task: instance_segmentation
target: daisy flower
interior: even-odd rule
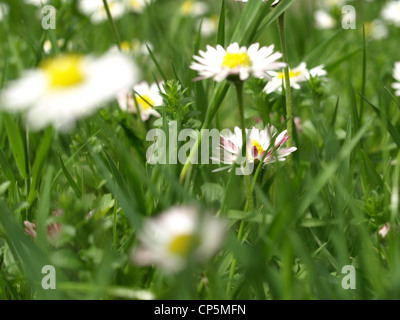
[[[388,29],[384,22],[378,19],[365,23],[365,30],[366,36],[372,39],[373,40],[380,40],[388,37],[389,32]]]
[[[381,227],[378,232],[382,238],[385,238],[387,235],[390,229],[390,223],[387,223]]]
[[[28,126],[33,130],[39,130],[49,125],[53,125],[57,130],[66,131],[72,128],[77,120],[93,113],[106,102],[113,99],[117,93],[130,87],[138,80],[138,70],[131,60],[121,53],[109,52],[98,58],[90,56],[83,56],[72,54],[67,54],[45,61],[36,69],[26,71],[22,78],[13,82],[0,93],[0,102],[4,110],[12,112],[26,111],[26,118]]]
[[[129,10],[136,13],[142,13],[144,10],[146,6],[150,4],[151,0],[126,0],[126,5],[128,9]]]
[[[63,224],[58,222],[52,222],[47,225],[47,237],[49,242],[53,244],[55,244],[57,239],[60,235]],[[37,236],[36,224],[26,220],[24,223],[25,227],[24,231],[35,240],[36,240]],[[53,219],[64,215],[64,212],[61,210],[56,210],[52,212],[53,218]]]
[[[289,70],[289,74],[291,87],[295,89],[300,89],[299,83],[307,81],[312,77],[318,77],[327,75],[327,72],[323,69],[324,65],[318,66],[310,70],[307,69],[306,63],[302,62],[298,67]],[[263,89],[267,94],[271,93],[275,91],[282,91],[282,82],[285,86],[284,78],[285,80],[285,75],[283,71],[275,72],[272,71],[268,73],[272,76],[272,78]]]
[[[386,4],[383,9],[381,14],[383,19],[387,21],[389,23],[393,24],[397,27],[400,27],[400,0],[396,1],[391,1]]]
[[[163,101],[156,83],[154,83],[150,86],[145,82],[141,82],[133,87],[133,91],[135,92],[135,99],[140,111],[141,117],[143,121],[148,120],[151,115],[158,117],[162,116],[152,107],[162,105]],[[131,90],[118,94],[118,102],[121,109],[132,113],[136,113],[137,111],[136,105]]]
[[[48,0],[25,0],[25,3],[36,6],[41,6],[46,4],[50,1]]]
[[[79,9],[82,14],[90,16],[91,22],[97,24],[107,20],[107,14],[102,0],[80,0],[78,5]],[[125,13],[125,8],[122,2],[118,0],[109,0],[107,1],[111,16],[115,19],[119,18]]]
[[[208,12],[208,5],[204,2],[191,0],[187,0],[181,5],[180,10],[181,14],[185,16],[190,16],[195,17],[200,16]]]
[[[396,96],[400,96],[400,62],[396,62],[395,65],[393,72],[393,78],[399,82],[392,83],[392,88],[396,90],[395,94]]]
[[[52,53],[53,47],[52,49],[52,44],[50,40],[46,40],[43,45],[43,49],[44,53],[48,54]],[[63,47],[65,43],[65,39],[61,39],[63,38],[57,40],[57,43],[59,47]]]
[[[258,78],[268,77],[267,71],[276,70],[285,67],[285,63],[276,61],[282,57],[281,52],[274,52],[274,45],[267,47],[260,47],[259,43],[252,44],[249,48],[244,47],[239,47],[239,43],[232,43],[226,50],[218,44],[216,48],[208,46],[206,51],[199,51],[199,56],[194,56],[196,62],[192,62],[190,68],[197,71],[200,75],[196,80],[211,78],[218,82],[220,82],[228,78],[238,78],[243,81],[247,79],[251,76]]]
[[[277,5],[281,0],[273,0],[275,1],[271,0],[263,0],[263,2],[267,2],[270,1],[272,2],[271,7],[273,7]],[[248,2],[248,0],[236,0],[234,1],[244,2]]]
[[[201,35],[204,37],[209,37],[213,35],[217,32],[219,21],[219,16],[217,15],[212,15],[211,17],[207,17],[200,21],[200,20],[196,23],[196,28],[198,31],[201,25]]]
[[[289,139],[286,129],[278,135],[273,126],[267,125],[263,130],[259,130],[253,127],[250,130],[246,129],[247,142],[246,145],[246,159],[249,164],[253,164],[258,161],[263,161],[263,165],[279,161],[285,161],[288,155],[297,150],[297,147],[286,148],[282,148],[283,144]],[[235,127],[233,133],[231,132],[226,135],[221,135],[220,140],[220,146],[212,159],[229,165],[230,166],[220,168],[213,171],[214,172],[226,169],[230,169],[235,162],[239,161],[241,155],[242,143],[242,131],[239,127]]]
[[[203,262],[211,258],[221,247],[224,237],[226,226],[225,221],[219,219],[206,214],[202,215],[195,207],[183,206],[181,207],[173,207],[162,213],[158,217],[148,219],[144,224],[142,229],[138,235],[140,245],[132,256],[135,263],[141,265],[157,265],[168,273],[178,272],[186,266],[189,256],[198,262]]]
[[[336,21],[330,14],[323,10],[317,10],[314,14],[315,26],[316,28],[321,29],[330,29],[335,27],[337,23]]]
[[[2,21],[4,16],[7,16],[9,12],[9,7],[8,5],[4,3],[0,3],[0,21]]]

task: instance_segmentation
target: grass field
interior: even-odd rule
[[[64,1],[0,0],[0,300],[38,299],[400,299],[400,231],[399,227],[400,139],[400,84],[400,70],[394,71],[396,62],[400,61],[400,1],[374,1],[282,0],[272,8],[272,1],[250,0],[246,3],[229,0],[180,1],[176,0],[128,1],[76,0]],[[163,130],[168,138],[167,152],[174,153],[170,124],[175,122],[178,132],[189,128],[198,140],[182,154],[192,158],[200,143],[200,129],[237,130],[275,126],[277,134],[288,130],[280,145],[276,134],[270,142],[249,138],[250,148],[246,154],[256,166],[250,175],[235,174],[239,165],[220,171],[224,164],[179,162],[151,163],[148,156],[154,141],[145,137],[151,129]],[[248,52],[226,54],[211,75],[199,80],[200,72],[192,66],[201,53],[220,44],[222,53],[234,42],[247,48],[256,43],[281,53],[276,60],[291,67],[271,67],[259,77],[254,70],[242,78],[233,72],[259,66]],[[275,161],[280,151],[293,147],[284,161]],[[274,74],[277,86],[267,93],[264,89]],[[215,81],[214,76],[226,71],[225,77]],[[296,70],[304,61],[308,70]],[[41,5],[53,5],[43,13]],[[314,77],[312,69],[324,70]],[[184,146],[188,139],[178,142],[178,148]],[[216,151],[201,147],[202,153]],[[56,10],[52,27],[52,7]],[[243,141],[238,137],[239,151]]]

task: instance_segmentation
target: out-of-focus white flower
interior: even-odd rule
[[[25,2],[25,3],[33,5],[38,6],[46,5],[49,1],[50,0],[24,0]]]
[[[384,238],[387,236],[387,235],[390,229],[390,223],[387,223],[379,229],[379,233],[383,239]]]
[[[365,26],[365,30],[366,36],[374,40],[380,40],[388,37],[389,32],[387,27],[380,19],[376,19],[371,22],[366,23]]]
[[[256,78],[260,78],[269,77],[267,72],[285,67],[285,63],[276,61],[283,56],[280,52],[274,52],[274,45],[267,47],[260,47],[259,43],[252,44],[249,48],[244,47],[239,47],[238,43],[232,43],[226,50],[218,44],[216,48],[207,45],[207,51],[199,51],[200,56],[194,56],[196,62],[192,62],[190,68],[197,71],[200,76],[196,79],[201,79],[212,78],[218,82],[222,81],[231,76],[236,77],[243,81],[252,76]]]
[[[99,58],[69,54],[60,56],[43,62],[39,68],[26,71],[22,78],[12,83],[0,93],[1,104],[5,110],[11,112],[26,111],[26,119],[29,126],[32,130],[39,130],[49,125],[53,125],[57,129],[63,131],[70,130],[78,119],[88,116],[93,113],[106,102],[113,99],[117,93],[130,87],[138,81],[139,71],[133,62],[122,53],[110,52]]]
[[[82,14],[90,16],[92,23],[97,24],[107,20],[107,14],[102,0],[80,0],[78,7]],[[115,19],[121,18],[125,12],[125,6],[121,1],[117,0],[109,0],[107,1],[111,16]]]
[[[327,7],[329,10],[335,8],[341,7],[345,5],[347,0],[322,0],[317,2],[321,2],[320,5]]]
[[[198,262],[204,262],[212,257],[220,248],[223,242],[227,225],[223,220],[213,217],[208,214],[201,214],[196,208],[188,206],[174,207],[160,214],[158,217],[149,219],[145,221],[142,229],[138,235],[140,242],[139,246],[133,255],[133,261],[140,265],[156,265],[163,269],[167,273],[177,272],[183,269],[186,265],[189,257]]]
[[[181,5],[180,10],[181,14],[185,16],[189,16],[196,17],[203,15],[208,12],[208,7],[207,3],[200,1],[191,0],[187,0]]]
[[[400,27],[400,0],[396,1],[391,1],[386,4],[383,9],[381,14],[383,19],[389,23],[393,24],[397,27]]]
[[[315,26],[316,28],[321,29],[330,29],[335,27],[337,23],[336,21],[330,14],[323,10],[317,10],[314,14]]]
[[[294,89],[300,89],[299,83],[307,81],[312,77],[319,77],[327,75],[327,72],[323,69],[324,65],[318,66],[310,70],[307,69],[306,63],[302,62],[298,67],[289,70],[290,84]],[[272,71],[268,73],[272,76],[272,78],[263,89],[267,94],[271,93],[275,91],[282,91],[282,82],[285,86],[285,75],[283,71],[277,72],[272,72]]]
[[[140,111],[140,114],[143,121],[148,120],[151,115],[156,117],[160,117],[160,115],[153,107],[162,105],[163,101],[156,83],[154,83],[150,86],[145,82],[141,82],[133,87],[133,91],[135,91],[135,99]],[[129,112],[136,113],[137,111],[134,99],[131,91],[125,91],[118,94],[118,102],[121,109]]]
[[[211,17],[207,17],[202,20],[203,21],[198,21],[197,25],[197,29],[199,29],[201,24],[201,35],[204,37],[209,37],[213,35],[217,32],[219,21],[219,16],[217,15],[212,15]]]
[[[400,62],[396,62],[395,65],[393,72],[393,78],[398,82],[396,82],[392,84],[392,88],[396,90],[395,93],[396,96],[400,96]]]
[[[272,2],[271,5],[273,7],[277,5],[280,1],[281,0],[263,0],[263,2],[268,2],[268,1]],[[248,2],[248,0],[236,0],[234,1],[244,2]]]
[[[279,161],[285,161],[287,156],[298,149],[296,147],[286,148],[282,148],[283,145],[289,138],[286,130],[278,134],[273,126],[267,125],[262,131],[254,127],[250,129],[246,129],[247,142],[246,145],[246,159],[249,164],[253,164],[257,161],[263,161],[263,165]],[[214,170],[214,172],[226,169],[230,169],[235,162],[241,157],[241,151],[243,143],[242,138],[242,130],[238,127],[234,127],[234,133],[231,132],[226,135],[221,135],[220,140],[220,146],[212,159],[230,165]]]
[[[0,3],[0,21],[2,21],[4,16],[7,16],[9,12],[9,7],[8,5],[4,3]]]
[[[126,41],[126,40],[121,42],[121,49],[124,53],[128,54],[132,54],[136,56],[149,56],[149,52],[147,48],[147,45],[153,52],[154,48],[153,45],[149,42],[148,41],[142,42],[140,40],[136,39],[132,39],[131,41]],[[113,49],[115,51],[119,51],[117,46],[114,46]]]
[[[46,40],[43,45],[43,50],[46,54],[50,54],[52,51],[52,44],[50,40]],[[65,40],[63,39],[58,39],[57,42],[58,46],[60,47],[64,46],[65,42]]]
[[[129,10],[136,13],[141,13],[144,11],[145,7],[151,3],[151,0],[126,0],[125,2],[128,9]]]

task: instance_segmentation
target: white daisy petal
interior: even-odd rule
[[[39,130],[51,124],[59,130],[64,131],[71,129],[76,121],[93,113],[105,103],[113,99],[117,93],[130,87],[137,81],[139,73],[137,68],[127,56],[117,52],[109,52],[99,58],[87,57],[82,57],[75,55],[63,55],[45,62],[38,69],[27,72],[22,78],[10,84],[1,94],[2,107],[9,111],[18,111],[22,109],[27,109],[26,115],[28,126],[33,130]]]
[[[195,55],[192,59],[196,60],[190,66],[191,69],[196,70],[199,74],[198,79],[212,78],[219,83],[231,76],[239,78],[241,81],[245,81],[251,76],[258,78],[268,78],[268,72],[280,69],[287,64],[275,61],[281,58],[282,54],[278,52],[273,52],[274,45],[260,48],[259,43],[252,44],[249,48],[244,47],[240,47],[238,43],[231,43],[226,50],[218,44],[215,49],[207,44],[206,51],[199,51],[199,56]]]
[[[218,251],[222,244],[226,227],[225,221],[212,217],[207,214],[201,215],[197,208],[186,206],[181,207],[174,207],[161,214],[157,217],[145,221],[143,227],[138,236],[140,241],[140,245],[133,254],[133,261],[140,265],[148,265],[155,264],[162,268],[164,272],[169,273],[177,272],[181,270],[185,267],[188,257],[192,257],[198,262],[202,262],[210,258]]]

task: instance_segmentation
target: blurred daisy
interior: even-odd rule
[[[330,9],[335,8],[341,7],[345,5],[347,0],[324,0],[320,2],[322,3],[321,4],[326,7]]]
[[[390,223],[386,223],[386,224],[382,226],[379,230],[379,233],[382,238],[385,238],[387,235],[390,229]]]
[[[27,71],[22,78],[13,83],[0,94],[1,104],[6,111],[14,112],[19,111],[26,111],[27,123],[32,130],[39,130],[49,125],[53,125],[57,129],[63,131],[71,129],[77,120],[93,113],[106,102],[113,99],[117,93],[130,87],[138,80],[138,70],[131,60],[121,53],[110,52],[99,58],[69,54],[60,56],[43,62],[39,68]]]
[[[78,7],[82,14],[90,16],[91,22],[97,24],[107,20],[107,14],[102,0],[80,0]],[[118,0],[107,0],[107,1],[111,16],[115,19],[119,18],[125,13],[125,8],[122,2]]]
[[[281,0],[263,0],[263,2],[267,2],[270,1],[272,2],[271,5],[273,7],[277,5],[280,1]],[[234,1],[244,2],[248,2],[248,0],[236,0]]]
[[[43,50],[46,54],[50,54],[52,51],[52,44],[50,40],[46,40],[43,45]],[[58,38],[57,43],[59,47],[63,47],[65,43],[65,40],[63,39],[59,39]]]
[[[327,72],[323,69],[324,65],[318,66],[310,70],[307,69],[306,63],[302,62],[298,67],[289,70],[290,84],[294,89],[300,89],[299,83],[307,81],[312,77],[319,77],[327,75]],[[268,73],[274,77],[267,83],[263,90],[268,94],[277,91],[282,91],[282,82],[285,86],[284,78],[285,80],[285,75],[283,71],[277,72],[272,72],[272,71]]]
[[[316,28],[321,29],[330,29],[335,27],[337,23],[335,19],[325,11],[323,10],[317,10],[314,14],[315,26]]]
[[[55,244],[56,241],[60,234],[63,224],[58,222],[52,222],[47,225],[47,237],[49,242],[53,244]],[[35,240],[36,240],[37,236],[36,225],[35,223],[32,223],[26,220],[24,223],[25,227],[24,231]],[[57,219],[57,217],[63,216],[64,214],[65,213],[61,210],[54,210],[52,214],[53,217],[50,219]]]
[[[126,5],[128,9],[129,10],[136,13],[142,13],[147,5],[150,4],[151,0],[126,0]]]
[[[8,5],[4,3],[0,3],[0,21],[2,21],[4,16],[7,16],[9,12],[9,7]]]
[[[218,28],[219,20],[219,16],[217,15],[212,15],[211,17],[207,17],[203,19],[197,23],[197,30],[201,27],[201,35],[204,37],[209,37],[215,34],[216,34]]]
[[[191,0],[187,0],[185,1],[184,1],[180,8],[180,11],[182,15],[195,17],[200,16],[208,12],[208,5],[204,2]]]
[[[50,1],[48,0],[25,0],[25,3],[37,6],[41,6],[46,4]]]
[[[374,40],[380,40],[388,37],[389,32],[387,26],[380,20],[379,19],[375,19],[375,20],[366,23],[365,26],[365,30],[366,36]]]
[[[160,96],[158,87],[156,83],[154,83],[150,86],[145,82],[141,82],[133,87],[133,91],[135,92],[135,99],[140,111],[140,114],[143,121],[148,120],[151,115],[158,117],[162,116],[152,107],[157,106],[161,106],[163,103],[162,97]],[[136,105],[132,95],[132,91],[124,91],[118,95],[118,102],[121,109],[132,113],[136,113],[137,111]]]
[[[297,147],[286,148],[282,148],[283,144],[289,139],[286,129],[278,135],[273,126],[267,125],[263,130],[259,130],[254,127],[250,129],[246,129],[247,142],[246,145],[246,159],[249,164],[253,164],[257,161],[261,161],[264,157],[263,163],[264,165],[278,161],[285,161],[288,155],[297,150]],[[220,168],[213,171],[214,172],[226,169],[230,169],[234,163],[238,161],[241,155],[242,143],[242,131],[239,127],[235,127],[234,133],[231,132],[226,135],[221,135],[220,140],[220,146],[212,159],[229,165],[230,166]]]
[[[212,257],[220,248],[224,238],[226,225],[224,221],[206,214],[202,215],[195,207],[183,206],[181,207],[174,207],[160,214],[158,217],[149,219],[145,222],[142,229],[138,235],[140,242],[139,246],[133,255],[133,261],[142,266],[155,264],[162,268],[166,273],[178,272],[186,266],[189,256],[198,262],[204,262]]]
[[[400,27],[400,0],[396,1],[391,1],[386,4],[383,9],[381,14],[383,19],[387,21],[389,23],[393,24],[397,27]]]
[[[149,42],[148,41],[142,42],[140,40],[136,39],[132,39],[131,41],[127,41],[127,40],[121,42],[121,49],[124,53],[128,54],[132,54],[136,56],[149,56],[149,52],[147,48],[147,46],[149,47],[152,52],[154,49],[153,45]],[[114,45],[113,50],[118,51],[119,51],[118,47]]]
[[[211,78],[218,82],[222,81],[228,78],[238,78],[243,81],[247,79],[251,76],[258,78],[268,77],[267,72],[285,67],[286,63],[276,61],[282,57],[281,52],[274,52],[274,45],[267,47],[260,47],[259,43],[252,44],[249,48],[244,47],[239,47],[238,43],[232,43],[226,50],[218,44],[216,48],[207,45],[207,52],[199,51],[200,56],[194,56],[196,62],[192,62],[190,68],[197,71],[200,75],[196,80]]]
[[[397,82],[396,82],[392,84],[392,88],[396,90],[395,93],[396,96],[400,96],[400,62],[396,62],[395,65],[393,72],[393,77]]]

